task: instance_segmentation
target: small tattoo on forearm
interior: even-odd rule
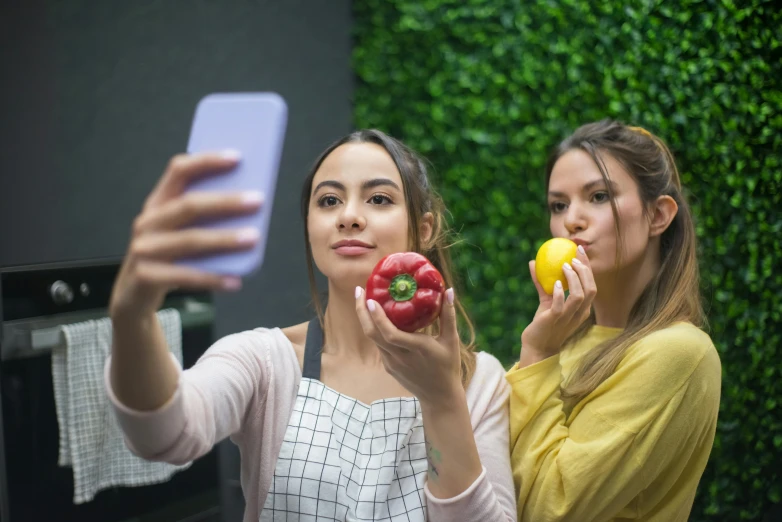
[[[442,462],[441,453],[427,440],[425,440],[427,459],[429,466],[428,470],[428,474],[430,479],[435,480],[439,478],[439,472],[437,466]]]

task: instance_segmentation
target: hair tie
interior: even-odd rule
[[[646,136],[653,139],[653,135],[647,130],[642,127],[636,126],[628,126],[628,129],[633,130],[631,131],[637,132]]]
[[[650,138],[667,159],[670,165],[671,171],[671,182],[677,191],[681,191],[681,182],[678,171],[675,165],[675,161],[671,153],[664,144],[661,139],[655,136],[647,130],[639,126],[627,126],[628,129],[635,132]]]
[[[660,151],[664,154],[668,154],[665,148],[660,139],[644,128],[639,126],[628,126],[627,128],[632,131],[640,134],[652,140]]]

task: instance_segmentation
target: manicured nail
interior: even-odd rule
[[[573,264],[576,265],[582,265],[581,261],[576,258],[573,258],[572,261]]]
[[[556,288],[562,289],[562,284],[560,280],[557,280],[555,283]]]
[[[357,299],[361,296],[362,292],[362,288],[359,286],[358,285],[355,289],[355,298]]]
[[[371,300],[367,300],[367,307],[370,312],[374,312],[376,304],[375,301],[370,299]]]
[[[220,155],[225,159],[233,161],[238,161],[241,157],[241,153],[237,150],[233,149],[229,149],[221,152]]]
[[[238,243],[243,244],[250,244],[255,243],[259,239],[260,233],[258,229],[254,228],[245,228],[237,231],[235,238]]]
[[[255,191],[248,191],[243,193],[242,194],[241,199],[243,203],[249,206],[254,206],[259,204],[263,202],[263,196],[261,192]]]
[[[585,255],[586,255],[585,250],[583,246],[579,245],[577,249],[580,254]]]
[[[453,304],[454,302],[454,292],[453,288],[449,288],[445,293],[448,304]]]
[[[226,290],[237,290],[241,288],[242,282],[240,278],[236,277],[226,277],[222,279],[222,288]]]
[[[563,268],[567,270],[572,270],[572,269],[571,265],[566,262],[566,263],[563,264]]]

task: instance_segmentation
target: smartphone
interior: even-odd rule
[[[228,149],[240,151],[241,158],[236,168],[228,172],[196,180],[187,187],[186,191],[215,191],[219,192],[260,191],[264,196],[264,201],[259,211],[253,214],[217,219],[213,221],[197,223],[192,226],[212,228],[233,228],[255,227],[260,231],[260,238],[252,249],[177,260],[179,264],[221,275],[246,276],[261,267],[263,261],[287,122],[287,104],[279,94],[271,92],[253,93],[215,93],[207,95],[198,103],[193,120],[187,149],[187,153],[218,152]]]

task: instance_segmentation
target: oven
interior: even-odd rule
[[[73,505],[73,469],[58,466],[58,429],[51,370],[51,348],[59,342],[59,326],[89,319],[105,317],[112,285],[119,267],[118,260],[99,261],[77,263],[6,267],[0,269],[0,316],[2,323],[0,334],[0,419],[0,521],[5,522],[69,521],[90,522],[216,522],[222,521],[219,453],[218,447],[164,483],[139,487],[119,487],[99,492],[91,502]],[[167,297],[164,308],[177,307],[182,319],[182,341],[184,365],[190,367],[213,341],[214,307],[210,293],[174,292]]]

